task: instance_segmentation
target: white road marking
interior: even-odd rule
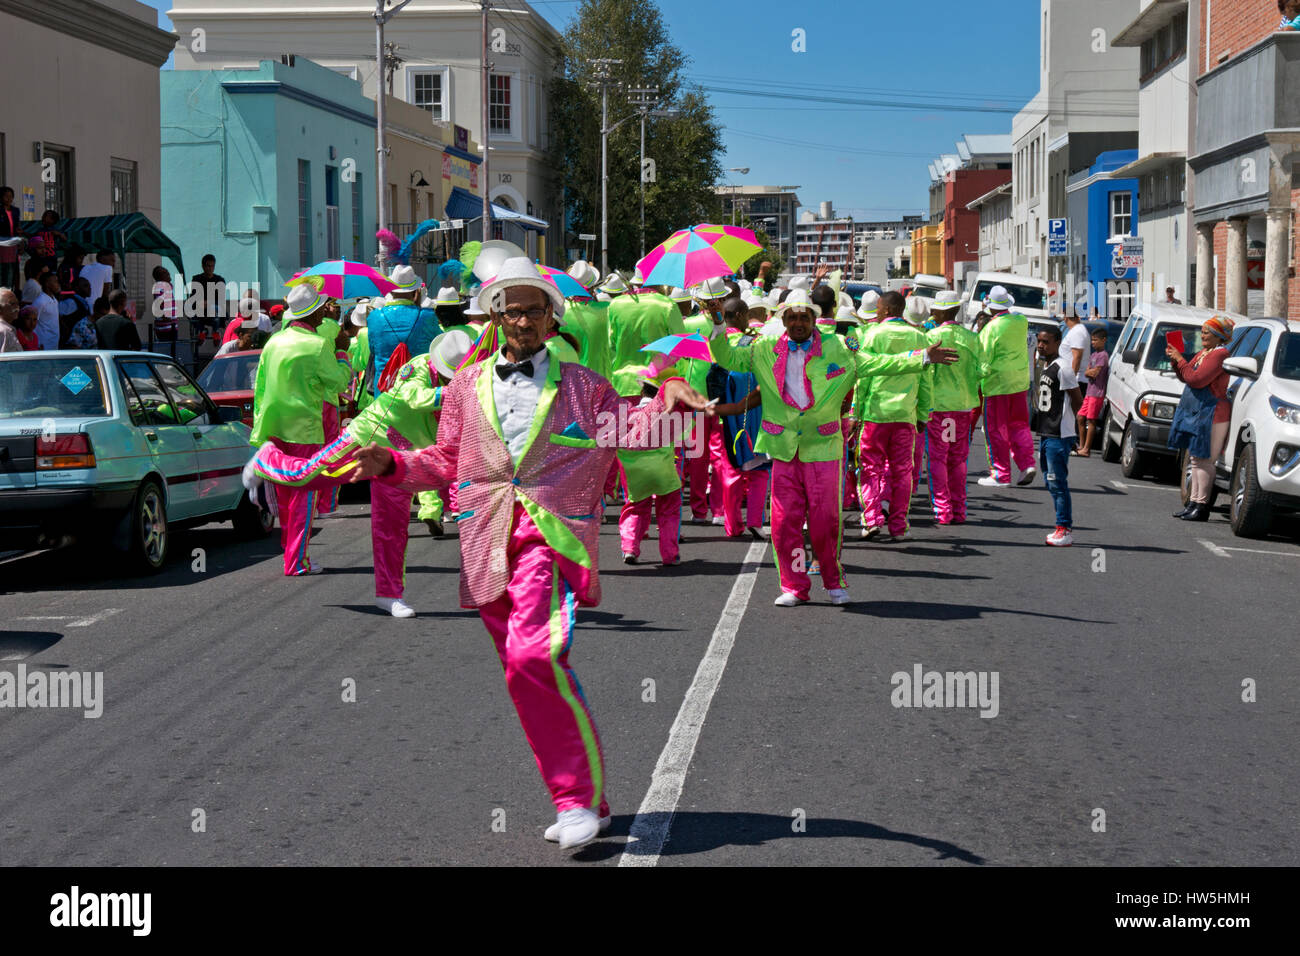
[[[1231,556],[1224,549],[1205,539],[1198,539],[1200,544],[1207,548],[1211,553],[1223,558],[1230,558]]]
[[[1286,552],[1244,548],[1236,547],[1226,547],[1221,550],[1230,551],[1237,551],[1249,553],[1279,556],[1283,556],[1300,557],[1300,551]]]
[[[67,627],[87,627],[98,623],[122,611],[122,609],[114,608],[108,608],[89,616],[80,618],[75,618],[71,615],[43,616],[25,616],[17,618],[18,621],[69,621]]]
[[[1132,489],[1153,490],[1162,490],[1166,491],[1173,490],[1181,491],[1181,487],[1162,485],[1138,484],[1127,484],[1118,480],[1111,479],[1110,484],[1116,488],[1122,490]]]
[[[656,866],[683,788],[686,775],[713,696],[719,684],[743,616],[747,607],[768,541],[751,544],[745,558],[745,566],[737,577],[708,647],[678,712],[653,774],[650,786],[631,825],[628,842],[619,862],[619,866]]]

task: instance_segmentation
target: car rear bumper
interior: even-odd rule
[[[137,489],[136,482],[120,482],[89,487],[41,487],[25,489],[0,489],[0,529],[7,533],[13,531],[61,532],[74,530],[90,522],[98,523],[118,517],[130,506]]]

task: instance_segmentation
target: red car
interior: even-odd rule
[[[214,357],[198,377],[198,383],[217,405],[238,408],[242,420],[251,430],[254,418],[253,405],[257,368],[262,349],[238,351]]]

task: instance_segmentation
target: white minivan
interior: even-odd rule
[[[1142,477],[1162,459],[1173,462],[1179,454],[1168,446],[1169,429],[1184,387],[1173,371],[1166,350],[1169,333],[1181,333],[1184,354],[1191,357],[1201,350],[1200,327],[1215,314],[1243,322],[1245,318],[1229,313],[1161,302],[1142,302],[1133,309],[1111,354],[1105,413],[1102,429],[1102,456],[1107,462],[1120,462],[1125,477]]]
[[[1014,311],[1026,316],[1032,325],[1050,321],[1048,306],[1048,286],[1045,280],[1008,273],[992,272],[981,272],[976,275],[970,285],[969,294],[964,293],[965,309],[965,324],[969,327],[974,327],[976,317],[983,308],[983,302],[993,287],[1001,285],[1010,293],[1015,303]]]

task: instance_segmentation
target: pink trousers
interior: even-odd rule
[[[307,573],[310,565],[308,553],[312,522],[317,502],[317,491],[304,487],[293,487],[277,484],[275,488],[281,531],[281,544],[284,554],[284,575],[297,576]],[[273,437],[265,448],[268,454],[294,458],[310,458],[321,450],[322,446],[315,444],[289,443]]]
[[[827,591],[843,587],[840,553],[840,508],[842,497],[842,462],[838,459],[827,462],[803,462],[797,457],[790,462],[772,461],[772,508],[771,537],[779,570],[782,590],[806,601],[809,597],[811,584],[804,547],[803,526],[806,519],[814,556],[819,563],[822,580]]]
[[[1010,482],[1012,475],[1010,466],[1012,459],[1022,471],[1034,465],[1034,441],[1029,427],[1027,392],[985,397],[985,424],[988,441],[991,473],[1000,482]]]
[[[709,517],[710,491],[709,483],[713,433],[716,428],[716,419],[711,416],[705,418],[705,434],[702,446],[702,454],[689,456],[684,453],[688,450],[684,448],[678,452],[682,459],[682,470],[689,483],[689,500],[692,517],[696,519],[705,519]]]
[[[732,468],[722,487],[723,499],[724,533],[730,536],[739,536],[748,528],[763,528],[771,475],[768,469],[746,471]],[[742,518],[742,505],[745,512]]]
[[[523,510],[517,505],[507,555],[510,576],[507,593],[477,610],[494,641],[505,675],[507,688],[540,771],[556,809],[594,808],[602,818],[610,813],[604,794],[603,756],[597,731],[580,683],[568,663],[577,606],[576,594],[562,573],[559,558]]]
[[[892,536],[902,534],[907,530],[910,499],[914,485],[915,450],[917,430],[910,422],[875,423],[863,422],[860,452],[866,479],[863,483],[863,525],[876,528],[886,523],[881,503],[887,499],[889,505],[889,531]]]
[[[371,526],[376,598],[401,598],[404,593],[404,563],[409,534],[412,493],[377,481],[370,481]]]
[[[967,470],[973,414],[970,410],[960,411],[934,411],[927,427],[927,441],[929,452],[929,486],[934,514],[940,524],[965,521]]]
[[[339,437],[340,430],[340,415],[338,406],[326,401],[323,408],[323,415],[324,443],[326,447]],[[337,510],[339,493],[339,488],[336,486],[319,492],[318,499],[317,514],[322,515],[330,514]]]
[[[725,431],[721,423],[714,417],[707,417],[708,437],[708,458],[712,473],[708,488],[708,506],[715,516],[723,515],[725,523],[726,499],[726,489],[739,480],[739,471],[732,463],[726,452],[725,443]]]
[[[667,494],[651,496],[634,503],[624,503],[620,514],[619,529],[622,552],[639,557],[642,543],[647,533],[653,508],[658,534],[658,543],[660,558],[666,564],[676,563],[680,558],[679,540],[682,510],[681,490],[679,489]]]

